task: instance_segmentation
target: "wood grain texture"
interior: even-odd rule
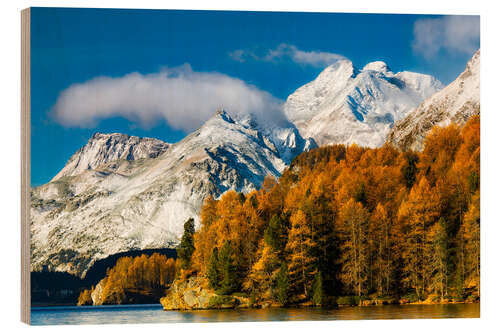
[[[30,243],[30,220],[29,216],[30,198],[30,9],[28,8],[21,12],[21,106],[21,321],[28,324],[30,323]]]

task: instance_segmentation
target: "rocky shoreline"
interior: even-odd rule
[[[253,301],[249,298],[240,294],[226,295],[219,295],[212,289],[208,287],[208,283],[204,278],[195,276],[185,280],[176,280],[168,290],[166,296],[160,299],[164,311],[179,310],[196,310],[219,309],[266,308],[275,308],[282,307],[278,302],[266,300],[267,301]],[[359,306],[407,305],[425,305],[448,304],[479,303],[479,297],[462,301],[446,300],[437,300],[429,298],[423,301],[411,301],[405,298],[399,299],[388,298],[384,299],[363,299],[357,300],[353,297],[348,296],[346,297],[339,297],[332,307]],[[312,307],[314,306],[310,301],[305,303],[293,304],[292,307]]]

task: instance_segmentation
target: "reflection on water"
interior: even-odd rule
[[[66,307],[32,308],[31,321],[32,325],[79,324],[143,323],[213,322],[234,321],[267,321],[344,320],[377,319],[407,319],[430,318],[478,318],[480,313],[480,304],[409,305],[395,305],[360,307],[344,307],[332,309],[301,308],[273,309],[210,310],[186,311],[163,311],[162,306],[158,305],[139,305]]]

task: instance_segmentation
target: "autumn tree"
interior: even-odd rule
[[[276,276],[280,267],[280,260],[275,250],[266,242],[262,241],[260,244],[259,249],[256,255],[258,259],[256,261],[252,266],[244,282],[244,289],[250,293],[258,293],[263,298],[271,298],[273,293],[277,293],[274,289],[277,277]]]
[[[367,211],[360,202],[357,202],[352,198],[341,207],[340,214],[339,225],[338,229],[341,235],[341,252],[340,257],[341,267],[341,272],[340,276],[343,283],[347,290],[353,292],[360,297],[364,293],[369,271],[367,236],[367,231],[369,215]]]
[[[473,197],[469,209],[465,215],[464,219],[464,223],[462,227],[462,232],[464,236],[465,260],[465,278],[466,286],[475,288],[478,297],[480,293],[480,216],[479,195],[478,191]]]
[[[77,304],[78,306],[87,305],[92,305],[93,303],[91,295],[93,290],[94,289],[84,289],[80,294],[78,298]]]
[[[217,221],[218,217],[217,212],[217,200],[214,200],[212,196],[208,196],[205,200],[202,206],[200,216],[201,224],[200,231],[194,234],[195,250],[193,254],[192,261],[194,266],[198,271],[202,271],[204,267],[207,267],[209,259],[211,255],[214,246],[213,242],[214,234],[214,228],[213,224]]]
[[[370,261],[371,265],[370,270],[370,275],[373,282],[373,286],[379,295],[389,294],[394,274],[393,273],[394,268],[393,263],[394,259],[392,253],[392,225],[387,212],[384,206],[379,203],[370,218],[370,223],[368,229],[368,242],[370,254]]]
[[[429,236],[430,246],[427,247],[429,260],[430,278],[429,288],[431,292],[436,293],[440,296],[441,300],[447,295],[448,287],[448,244],[448,235],[446,231],[446,221],[442,218],[429,229]]]
[[[417,185],[413,187],[406,201],[402,203],[399,210],[398,219],[403,220],[405,232],[402,249],[404,280],[408,286],[414,289],[419,299],[423,298],[425,291],[429,285],[431,273],[429,266],[430,261],[428,248],[429,244],[428,231],[436,220],[439,213],[439,208],[437,205],[437,197],[431,188],[426,177],[422,177]]]
[[[114,304],[133,303],[138,301],[137,297],[141,298],[154,296],[159,299],[175,278],[176,274],[176,263],[173,258],[168,258],[164,255],[155,253],[150,256],[142,255],[134,258],[128,257],[123,257],[118,260],[114,267],[108,268],[106,275],[99,283],[102,289],[101,297],[103,304]],[[88,304],[88,298],[91,294],[93,289],[81,292],[82,304]]]
[[[291,288],[301,294],[308,298],[311,285],[314,276],[317,271],[314,264],[314,258],[310,256],[311,250],[315,245],[313,242],[310,228],[308,228],[306,217],[302,210],[299,210],[290,217],[291,227],[286,247]]]
[[[463,141],[463,138],[460,134],[460,128],[454,124],[449,125],[451,126],[443,127],[435,126],[424,140],[424,149],[419,157],[418,167],[426,178],[430,185],[434,185],[438,179],[444,179],[454,160],[455,156]]]

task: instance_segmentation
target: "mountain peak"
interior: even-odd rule
[[[123,138],[127,139],[133,137],[126,134],[120,133],[109,133],[95,132],[91,137],[89,140],[89,142],[93,140],[108,139],[112,137],[117,138]],[[136,137],[134,138],[139,138],[137,137]]]
[[[387,64],[385,62],[381,61],[375,61],[368,63],[363,69],[363,71],[375,71],[385,73],[391,72],[391,70]]]
[[[430,129],[436,126],[446,126],[451,122],[462,126],[470,117],[480,114],[480,50],[478,50],[467,63],[464,71],[452,82],[447,86],[432,95],[426,99],[406,117],[395,123],[387,137],[388,142],[404,150],[419,150],[423,149],[424,138],[426,137]]]
[[[52,180],[53,181],[65,176],[71,176],[76,175],[86,170],[95,169],[105,163],[124,159],[129,160],[135,160],[143,158],[155,158],[167,150],[171,145],[160,140],[151,138],[142,138],[120,133],[110,133],[108,134],[97,132],[92,135],[86,145],[79,149],[69,160],[65,166]]]
[[[369,62],[360,72],[349,60],[341,60],[326,68],[316,79],[297,89],[287,100],[284,107],[285,113],[290,121],[296,126],[303,138],[313,138],[319,145],[340,143],[345,144],[355,143],[360,145],[372,147],[380,146],[385,142],[385,138],[394,122],[404,117],[424,100],[442,87],[439,81],[428,75],[406,72],[394,74],[384,61]]]
[[[338,78],[336,79],[352,77],[356,75],[359,71],[353,64],[350,60],[346,59],[341,59],[343,60],[339,60],[325,68],[319,75],[316,79],[320,81],[325,80],[332,78]]]
[[[461,77],[466,76],[475,76],[479,77],[480,65],[480,50],[479,48],[468,62],[467,62],[465,71],[461,74]]]
[[[214,118],[219,118],[225,121],[230,123],[234,123],[234,121],[227,111],[222,108],[221,108],[217,110],[213,117]]]

